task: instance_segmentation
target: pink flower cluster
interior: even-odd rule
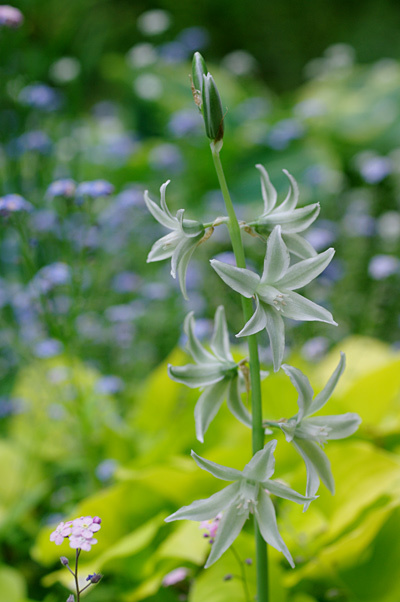
[[[68,538],[70,547],[76,549],[81,549],[86,551],[90,551],[92,545],[98,543],[98,540],[94,538],[94,534],[101,529],[101,518],[88,516],[75,519],[71,521],[61,522],[51,534],[49,539],[57,545],[61,545],[66,537]]]
[[[209,541],[211,545],[213,543],[218,529],[219,523],[222,517],[222,513],[219,513],[215,518],[208,520],[202,521],[199,526],[200,529],[204,531],[203,537],[210,538]]]

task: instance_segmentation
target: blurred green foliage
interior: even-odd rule
[[[86,556],[83,571],[104,571],[104,582],[90,593],[93,600],[177,602],[187,592],[190,602],[242,602],[238,581],[222,581],[223,576],[238,569],[229,550],[213,568],[202,570],[209,546],[194,523],[165,526],[162,519],[181,505],[214,492],[214,483],[186,457],[191,448],[212,460],[241,468],[248,457],[250,434],[223,409],[214,422],[204,447],[196,443],[192,415],[197,394],[167,379],[166,363],[183,364],[186,360],[178,347],[183,316],[192,309],[207,322],[220,302],[230,306],[228,320],[232,333],[243,327],[238,296],[230,294],[206,265],[212,256],[231,250],[222,227],[194,256],[189,275],[189,305],[183,304],[166,264],[145,265],[147,253],[162,232],[143,208],[142,193],[147,187],[156,201],[160,185],[171,177],[167,201],[173,212],[185,206],[188,217],[211,220],[223,212],[202,124],[191,99],[189,48],[180,57],[184,28],[204,25],[209,41],[207,59],[224,60],[212,70],[226,108],[226,135],[222,157],[234,199],[243,220],[261,213],[261,192],[255,162],[265,165],[281,196],[287,194],[284,167],[300,182],[300,203],[321,202],[321,222],[309,234],[321,250],[333,244],[337,251],[332,267],[306,294],[331,309],[340,326],[332,333],[322,324],[288,325],[289,361],[307,372],[317,390],[337,365],[339,348],[347,353],[347,371],[326,412],[358,412],[364,420],[359,434],[349,442],[331,442],[327,448],[338,488],[334,499],[324,489],[305,515],[282,501],[277,508],[282,533],[297,560],[293,572],[271,551],[273,602],[398,602],[400,594],[399,561],[399,511],[400,383],[399,360],[400,228],[399,203],[400,75],[398,29],[399,9],[397,2],[329,3],[313,0],[305,7],[288,0],[279,4],[226,2],[166,3],[92,1],[20,0],[26,23],[18,30],[0,29],[0,195],[21,194],[34,206],[30,214],[1,215],[0,236],[0,555],[0,602],[55,602],[66,597],[68,572],[59,570],[58,556],[70,552],[49,542],[50,525],[83,514],[98,514],[104,519],[98,545]],[[63,177],[78,182],[104,178],[116,186],[114,195],[75,201],[48,196],[48,186]],[[264,380],[265,417],[278,419],[296,412],[294,389],[282,373]],[[304,492],[305,476],[299,457],[281,439],[277,451],[278,477]],[[158,8],[169,11],[171,26],[157,35],[148,35],[139,27],[144,10]],[[175,587],[163,587],[163,576],[178,566],[189,567],[190,579]],[[47,283],[41,270],[59,262],[68,268],[69,279]],[[246,240],[250,266],[259,267],[265,254],[263,242]],[[244,559],[252,556],[251,526],[238,538],[237,549]],[[32,87],[44,82],[40,104],[32,100]],[[264,365],[271,364],[265,339],[261,338]],[[254,585],[253,567],[246,570],[251,589]],[[250,54],[226,55],[239,48]],[[42,106],[47,93],[55,102]]]

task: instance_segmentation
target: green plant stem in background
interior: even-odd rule
[[[251,391],[252,425],[252,443],[253,455],[264,447],[264,431],[262,423],[262,401],[259,357],[258,352],[257,335],[252,335],[248,337]],[[212,142],[211,147],[213,160],[229,218],[228,229],[238,268],[246,268],[246,262],[239,224],[234,209],[226,181],[219,153],[222,144]],[[256,522],[254,521],[256,549],[257,602],[269,602],[268,576],[268,564],[267,545],[261,535]],[[246,324],[253,314],[252,300],[242,296],[242,304],[243,312]]]
[[[77,549],[76,552],[75,572],[75,579],[76,593],[77,599],[76,597],[76,602],[80,602],[80,594],[78,576],[78,563],[80,551],[81,550]]]

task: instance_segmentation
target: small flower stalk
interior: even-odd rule
[[[317,278],[331,262],[335,252],[333,247],[319,254],[302,235],[319,216],[319,203],[298,207],[300,193],[296,180],[287,170],[283,170],[289,182],[289,192],[281,202],[264,166],[257,164],[261,179],[261,195],[264,208],[262,213],[247,223],[239,223],[233,206],[220,157],[224,132],[224,117],[219,92],[202,56],[195,52],[192,65],[192,88],[194,99],[204,118],[206,135],[211,141],[211,153],[224,201],[227,215],[216,217],[210,228],[222,224],[227,226],[236,260],[235,266],[211,258],[211,266],[218,277],[241,297],[244,325],[237,335],[248,343],[248,358],[236,363],[231,352],[228,327],[229,313],[222,305],[216,308],[213,333],[208,345],[201,343],[195,333],[195,320],[193,312],[187,314],[183,328],[187,341],[186,349],[194,362],[181,366],[168,366],[169,378],[192,388],[200,388],[200,393],[194,411],[196,437],[201,443],[225,400],[233,418],[252,431],[252,455],[242,470],[221,465],[200,456],[192,451],[192,457],[199,468],[228,483],[225,488],[205,499],[196,500],[172,513],[165,521],[188,520],[197,521],[211,545],[205,569],[215,563],[229,548],[239,562],[246,601],[254,599],[247,589],[242,561],[232,545],[250,518],[253,524],[255,541],[256,599],[260,602],[270,602],[267,563],[268,545],[279,551],[290,566],[294,567],[293,558],[280,532],[275,505],[282,499],[302,505],[305,511],[316,500],[320,481],[334,494],[334,481],[328,457],[322,448],[327,441],[340,439],[353,435],[359,427],[360,419],[357,414],[349,413],[336,416],[315,416],[325,405],[333,394],[345,367],[345,359],[343,353],[336,369],[321,392],[315,395],[308,378],[297,368],[283,362],[285,351],[285,319],[320,322],[330,325],[337,325],[330,311],[307,297],[307,290],[298,292]],[[185,220],[183,208],[173,217],[164,201],[167,182],[162,185],[160,206],[153,202],[146,190],[145,201],[150,213],[171,232],[155,242],[148,256],[148,261],[171,259],[171,274],[178,277],[182,293],[187,298],[185,276],[190,259],[197,245],[209,238],[205,231],[209,226],[193,220]],[[274,371],[284,370],[298,394],[298,411],[296,415],[276,421],[268,420],[268,404],[262,405],[261,380],[269,375],[260,368],[257,335],[265,329],[268,335]],[[305,463],[307,475],[304,494],[274,479],[276,439],[264,440],[273,434],[274,428],[282,432],[287,443],[293,446]],[[242,235],[243,231],[258,236],[265,240],[265,255],[261,272],[248,269]],[[244,404],[242,396],[245,392],[251,402]]]
[[[74,571],[70,566],[69,559],[65,556],[60,557],[61,564],[66,567],[73,577],[76,593],[76,602],[80,602],[80,595],[92,585],[98,583],[102,578],[101,573],[94,573],[87,576],[86,580],[87,584],[81,587],[78,577],[78,570],[79,558],[82,551],[90,551],[92,546],[99,542],[94,536],[101,528],[101,518],[97,516],[94,517],[86,516],[65,522],[61,522],[50,535],[50,540],[57,545],[61,545],[67,539],[70,547],[76,550],[75,557],[75,566]],[[75,601],[75,596],[72,594],[68,597],[67,602]]]

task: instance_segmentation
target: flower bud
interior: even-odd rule
[[[207,137],[216,142],[222,140],[224,132],[224,126],[223,121],[224,117],[223,113],[221,100],[215,83],[212,75],[208,73],[207,75],[203,75],[203,86],[202,90],[203,110],[203,114],[206,132]]]
[[[60,561],[62,565],[67,566],[69,565],[69,560],[65,556],[61,556],[63,557],[60,557]]]
[[[201,54],[198,52],[196,52],[193,57],[192,64],[192,79],[195,90],[197,90],[201,93],[203,85],[203,75],[207,75],[207,69],[205,61]]]
[[[75,600],[74,596],[72,593],[67,599],[67,601],[65,602],[74,602]]]
[[[93,519],[93,523],[97,524],[101,524],[102,520],[100,517],[96,516]]]
[[[99,582],[102,579],[103,575],[101,574],[93,573],[95,574],[90,574],[86,579],[86,581],[90,581],[90,583],[95,584]]]

